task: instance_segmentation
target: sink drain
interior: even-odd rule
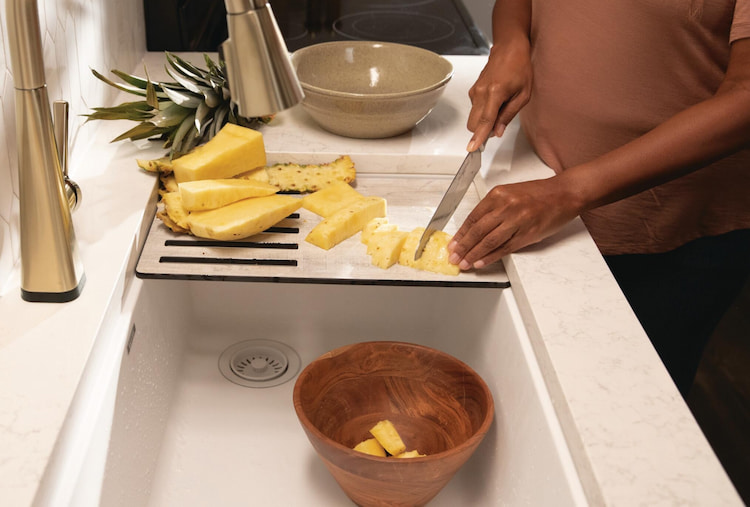
[[[290,347],[282,343],[268,340],[251,340],[237,343],[226,349],[219,358],[219,369],[225,378],[236,384],[248,387],[264,388],[279,385],[294,377],[300,368],[300,359],[296,352]]]

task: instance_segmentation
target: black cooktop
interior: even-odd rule
[[[372,40],[408,44],[431,50],[440,54],[489,54],[489,43],[473,21],[461,0],[269,0],[290,52],[315,43],[339,40]],[[154,51],[216,51],[227,36],[226,31],[224,0],[151,0],[145,3],[148,49]],[[167,24],[164,18],[172,20]]]

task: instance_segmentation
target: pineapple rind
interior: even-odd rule
[[[304,240],[323,249],[328,250],[360,231],[372,218],[386,216],[386,202],[384,198],[369,196],[356,201],[325,219],[316,225]]]
[[[382,445],[378,442],[376,438],[370,438],[363,441],[356,445],[353,449],[360,452],[370,455],[382,457],[386,457],[386,452]]]
[[[157,212],[157,216],[174,232],[182,233],[189,232],[190,228],[188,220],[188,212],[184,209],[179,192],[167,192],[162,195],[162,202],[163,208]]]
[[[272,165],[266,168],[270,183],[276,186],[282,191],[296,191],[301,193],[314,192],[340,181],[351,183],[356,178],[356,170],[350,156],[344,155],[329,163],[323,164],[307,164],[285,163]]]
[[[239,174],[235,177],[237,178],[247,180],[252,180],[264,182],[269,184],[269,178],[268,173],[265,167],[258,167]]]
[[[199,211],[213,209],[247,198],[265,196],[274,194],[279,190],[272,185],[258,181],[231,179],[212,179],[210,180],[200,180],[182,183],[178,185],[184,208],[189,211]]]
[[[138,166],[146,171],[164,174],[170,174],[173,172],[173,168],[172,163],[169,157],[160,157],[162,158],[148,160],[146,159],[135,159]]]
[[[448,261],[449,255],[447,248],[452,236],[443,231],[437,231],[431,235],[422,255],[418,260],[414,261],[414,255],[425,228],[420,227],[411,231],[403,244],[399,258],[399,264],[419,269],[436,273],[457,276],[460,272],[459,266],[452,264]]]
[[[175,177],[178,183],[206,179],[230,178],[254,168],[266,165],[266,154],[262,134],[257,131],[228,122],[212,139],[172,162]]]
[[[380,420],[374,427],[370,429],[370,432],[390,455],[396,456],[406,451],[406,447],[400,436],[392,423],[388,420]]]
[[[301,199],[286,195],[272,195],[268,196],[249,198],[212,210],[194,212],[189,215],[188,220],[191,232],[196,236],[211,239],[227,241],[247,238],[261,232],[282,220],[301,206]]]
[[[355,201],[363,198],[362,194],[356,191],[349,183],[343,181],[339,181],[330,185],[304,197],[302,207],[324,218],[329,217],[337,211],[347,206]]]

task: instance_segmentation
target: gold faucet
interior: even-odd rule
[[[55,122],[52,114],[45,81],[37,0],[6,0],[6,20],[15,93],[20,212],[21,264],[22,273],[21,292],[23,300],[35,302],[68,302],[80,296],[85,278],[79,255],[70,211],[80,200],[80,188],[67,178],[67,103],[55,103]]]

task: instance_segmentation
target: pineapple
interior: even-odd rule
[[[424,228],[419,227],[410,232],[402,247],[399,259],[399,264],[427,271],[455,276],[459,274],[460,270],[457,266],[452,264],[448,261],[449,255],[447,248],[451,236],[443,231],[437,231],[431,235],[425,247],[422,255],[418,260],[414,261],[414,255],[419,244]]]
[[[407,238],[409,233],[405,231],[392,230],[380,231],[387,226],[382,226],[371,235],[368,243],[367,254],[371,256],[372,263],[377,266],[383,269],[387,269],[398,262],[403,245]]]
[[[406,451],[400,454],[395,456],[397,458],[410,458],[419,457],[423,457],[426,455],[420,453],[416,450],[412,450],[410,451]]]
[[[339,181],[350,183],[355,180],[356,172],[353,162],[349,156],[344,155],[332,162],[326,164],[312,165],[289,163],[277,164],[267,168],[270,183],[285,191],[296,191],[301,193],[317,191]]]
[[[189,213],[185,210],[182,204],[182,200],[179,192],[166,192],[162,196],[163,209],[158,210],[157,215],[173,232],[183,233],[190,232],[190,227],[188,221],[188,217]]]
[[[159,180],[160,178],[161,188],[160,193],[162,194],[170,192],[179,192],[179,187],[175,179],[174,175],[170,173],[171,174],[160,174]]]
[[[386,457],[386,452],[382,445],[378,442],[376,438],[370,438],[363,441],[356,445],[353,449],[356,451],[375,456]]]
[[[243,199],[275,194],[278,189],[270,184],[249,180],[227,179],[216,179],[214,180],[204,180],[192,181],[179,184],[179,190],[184,208],[189,211],[198,211],[218,208]]]
[[[235,177],[239,179],[259,181],[266,183],[269,183],[269,177],[267,171],[265,167],[258,167],[251,170],[240,174]]]
[[[315,226],[305,239],[308,242],[323,249],[328,250],[361,230],[372,218],[386,216],[386,203],[385,199],[378,197],[364,197],[341,209]]]
[[[173,170],[171,161],[169,157],[159,157],[161,158],[151,160],[143,159],[135,159],[138,166],[148,172],[152,172],[162,174],[171,174]]]
[[[340,209],[345,207],[353,202],[363,198],[361,194],[355,190],[346,182],[340,181],[333,184],[304,197],[302,207],[324,218],[327,218]]]
[[[389,222],[388,217],[376,217],[366,224],[361,233],[361,242],[366,245],[369,243],[369,240],[374,232],[379,230],[386,231],[394,231],[398,229],[396,225],[387,223]]]
[[[111,71],[123,82],[114,82],[95,70],[91,69],[94,76],[108,85],[139,97],[137,101],[123,103],[117,106],[93,108],[93,113],[87,115],[89,120],[127,120],[139,122],[136,126],[117,137],[112,141],[150,139],[161,139],[165,147],[170,149],[169,156],[170,160],[189,152],[192,148],[213,138],[227,122],[249,127],[267,124],[273,117],[244,118],[238,115],[236,106],[232,105],[224,65],[214,63],[208,55],[203,55],[207,69],[200,68],[166,51],[167,72],[174,82],[154,82],[149,79],[147,71],[145,78],[128,74],[118,70]]]
[[[374,427],[370,429],[370,432],[390,455],[396,456],[406,451],[406,447],[400,436],[392,423],[388,420],[380,420]]]
[[[301,207],[301,199],[286,195],[271,195],[269,196],[249,198],[212,210],[191,212],[187,219],[190,231],[196,236],[209,239],[222,240],[231,240],[242,239],[257,234],[274,225]]]
[[[194,180],[229,178],[246,171],[250,168],[260,167],[266,165],[266,154],[262,134],[252,129],[232,124],[226,124],[211,140],[172,162],[173,170],[177,182],[181,183]]]

